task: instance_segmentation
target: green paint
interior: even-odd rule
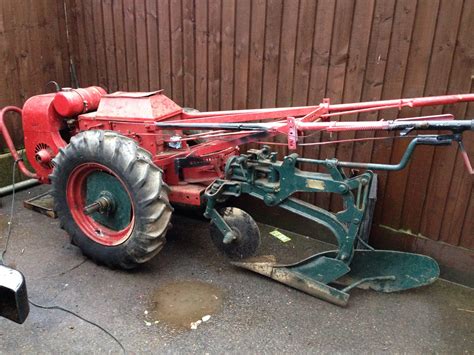
[[[117,231],[124,229],[130,222],[131,216],[131,203],[127,192],[121,182],[115,177],[105,172],[98,171],[90,174],[87,178],[87,190],[86,205],[92,204],[92,203],[105,194],[112,196],[114,204],[112,209],[104,213],[96,212],[91,215],[94,220],[111,229]]]

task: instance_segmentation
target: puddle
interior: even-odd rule
[[[191,329],[191,323],[198,321],[207,315],[212,315],[216,313],[220,310],[223,299],[223,292],[214,285],[200,281],[176,281],[164,285],[155,291],[152,296],[152,307],[147,318],[152,322],[158,321],[176,329]],[[210,321],[213,321],[211,316]]]

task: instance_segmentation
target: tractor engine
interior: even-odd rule
[[[77,133],[77,116],[82,113],[88,112],[97,109],[102,95],[106,94],[105,90],[99,87],[90,87],[83,89],[65,89],[60,92],[34,96],[26,101],[23,108],[22,119],[24,134],[24,141],[27,159],[35,171],[40,181],[44,183],[49,181],[48,177],[53,168],[53,159],[61,148],[66,146],[71,136]]]

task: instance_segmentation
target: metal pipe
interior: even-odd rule
[[[15,112],[21,115],[23,111],[19,108],[14,106],[8,106],[3,108],[0,112],[0,132],[3,137],[6,144],[14,160],[14,161],[18,162],[18,167],[21,172],[26,176],[32,178],[37,178],[37,174],[28,170],[28,169],[18,154],[15,147],[11,137],[6,126],[4,122],[4,117],[7,112]]]
[[[29,179],[27,180],[21,181],[14,184],[15,190],[16,191],[25,189],[39,184],[39,181],[36,179]],[[10,194],[13,190],[13,185],[6,185],[8,186],[0,187],[0,197]]]
[[[304,158],[298,158],[297,161],[301,163],[319,164],[326,165],[329,163],[345,168],[358,168],[374,170],[397,171],[404,169],[407,165],[417,145],[433,145],[437,146],[442,145],[450,145],[454,140],[458,140],[456,136],[428,135],[420,135],[413,139],[409,144],[398,164],[387,164],[369,163],[355,162],[339,161],[335,159],[329,159],[325,160]]]

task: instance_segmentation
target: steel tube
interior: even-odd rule
[[[16,191],[25,189],[39,184],[39,180],[35,179],[29,179],[27,180],[21,181],[14,184],[15,190]],[[7,195],[12,193],[13,189],[13,185],[8,185],[0,188],[0,197]]]
[[[15,147],[7,128],[6,127],[4,121],[4,117],[7,112],[15,112],[21,115],[23,111],[19,108],[14,106],[8,106],[3,108],[0,112],[0,131],[11,154],[14,159],[17,163],[20,170],[25,176],[32,178],[37,178],[37,174],[30,172],[18,154]]]

